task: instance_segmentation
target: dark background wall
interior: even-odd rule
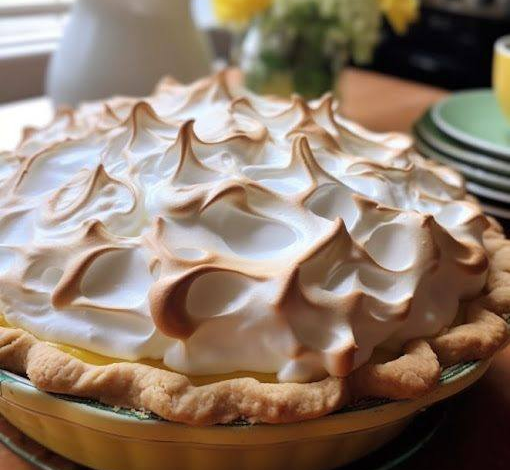
[[[500,37],[510,33],[510,11],[506,7],[505,3],[497,0],[459,0],[425,1],[420,21],[411,28],[408,35],[401,37],[395,35],[389,27],[385,28],[382,42],[376,53],[374,63],[368,68],[379,71],[451,89],[455,89],[491,86],[491,66],[494,42]]]

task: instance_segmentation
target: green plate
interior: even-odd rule
[[[510,176],[510,162],[496,158],[486,154],[478,152],[469,147],[458,142],[442,132],[436,127],[432,119],[430,110],[414,125],[414,130],[415,136],[440,152],[446,156],[450,156],[459,161],[502,175]]]
[[[510,122],[506,120],[501,111],[492,90],[488,89],[480,89],[461,92],[457,93],[435,105],[432,109],[432,118],[435,125],[442,131],[451,137],[463,143],[487,152],[493,153],[510,160]]]
[[[415,141],[415,146],[418,151],[424,155],[443,164],[452,167],[464,175],[468,180],[480,183],[481,185],[504,192],[509,197],[505,197],[500,201],[510,203],[510,177],[490,172],[456,160],[434,149],[424,141],[418,137]]]

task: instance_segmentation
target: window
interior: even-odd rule
[[[45,72],[49,56],[56,47],[63,28],[71,0],[0,0],[0,84],[0,102],[13,100],[41,94],[43,90]]]
[[[4,15],[19,15],[39,13],[60,13],[67,10],[72,0],[0,0],[0,12]]]

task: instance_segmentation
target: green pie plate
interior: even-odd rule
[[[432,119],[430,110],[414,125],[414,135],[419,139],[444,155],[464,163],[501,175],[505,175],[510,177],[510,162],[479,152],[453,139],[437,128]]]
[[[435,125],[447,135],[463,143],[484,151],[493,153],[510,160],[510,122],[506,120],[501,111],[492,90],[488,89],[479,89],[459,92],[440,102],[432,108],[432,118]]]

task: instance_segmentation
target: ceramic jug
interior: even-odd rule
[[[147,95],[163,75],[169,74],[180,81],[187,82],[209,73],[211,65],[211,52],[206,39],[194,24],[190,9],[189,0],[77,0],[74,4],[59,47],[51,59],[47,75],[46,88],[55,105],[75,105],[81,101],[99,99],[121,94],[138,95]]]

